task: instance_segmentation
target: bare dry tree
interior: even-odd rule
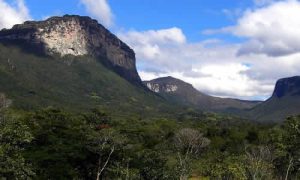
[[[209,139],[204,137],[203,134],[196,130],[189,128],[184,128],[186,129],[181,129],[175,136],[174,140],[174,144],[177,151],[178,161],[179,159],[179,172],[180,180],[187,180],[190,173],[190,167],[191,161],[193,157],[197,157],[205,147],[206,147],[210,144],[210,140]]]
[[[274,157],[271,148],[267,146],[256,146],[254,147],[245,147],[246,161],[245,163],[247,172],[248,172],[249,178],[250,179],[254,180],[265,179],[273,179],[272,175],[273,173],[273,165]]]

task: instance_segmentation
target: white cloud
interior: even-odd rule
[[[0,0],[0,7],[1,11],[0,22],[0,29],[5,28],[11,28],[13,25],[22,23],[23,22],[27,20],[31,19],[30,14],[29,16],[29,11],[26,6],[24,0],[17,0],[13,2],[14,4],[15,5],[10,4],[3,0]]]
[[[213,95],[225,97],[233,97],[247,99],[259,96],[267,97],[272,93],[273,87],[275,82],[273,78],[262,79],[263,75],[257,74],[257,70],[264,67],[259,65],[262,61],[266,66],[264,70],[273,66],[269,61],[271,58],[266,56],[258,55],[236,56],[241,45],[237,44],[225,44],[216,39],[208,40],[196,43],[191,43],[187,42],[184,33],[178,28],[172,28],[161,30],[151,30],[143,32],[133,31],[119,33],[118,36],[135,50],[137,57],[137,62],[141,79],[148,80],[155,78],[170,75],[193,84],[200,91]],[[160,33],[162,32],[170,32],[168,33]],[[265,72],[270,73],[270,71]]]
[[[232,34],[237,37],[246,38],[247,42],[243,44],[238,52],[239,55],[256,54],[264,54],[275,57],[278,56],[284,56],[300,52],[300,33],[298,32],[300,28],[300,11],[300,2],[297,0],[255,0],[254,2],[258,5],[263,5],[253,9],[249,9],[244,12],[241,17],[237,19],[236,25],[217,29],[208,29],[201,32],[205,35],[220,34],[218,33]]]
[[[113,24],[113,14],[107,0],[80,0],[85,6],[88,13],[99,21],[99,22],[108,27],[111,27]]]
[[[297,75],[300,71],[300,52],[296,51],[292,53],[284,53],[268,51],[257,52],[250,49],[240,57],[239,53],[246,47],[250,48],[251,41],[262,40],[253,46],[255,48],[262,46],[275,47],[268,44],[273,42],[280,41],[292,47],[297,46],[283,38],[288,35],[276,34],[277,29],[272,30],[268,29],[268,35],[265,36],[266,31],[260,35],[262,29],[249,25],[249,30],[245,25],[241,26],[237,25],[232,31],[241,36],[248,37],[252,40],[245,43],[233,43],[229,44],[216,39],[209,39],[204,41],[192,43],[186,41],[186,37],[181,29],[177,28],[164,29],[160,30],[152,30],[140,32],[136,31],[122,32],[118,33],[118,36],[135,50],[137,57],[137,62],[140,75],[144,80],[148,80],[159,77],[166,76],[173,76],[183,80],[192,84],[199,90],[208,94],[224,97],[230,97],[246,99],[267,98],[271,95],[276,81],[281,78]],[[299,36],[292,30],[291,34],[294,36]],[[255,11],[248,12],[251,14]],[[269,8],[274,6],[272,4]]]
[[[178,27],[174,27],[169,29],[155,30],[144,31],[142,32],[132,31],[119,33],[119,37],[124,40],[132,46],[133,46],[140,59],[153,59],[158,58],[158,56],[162,55],[161,51],[164,45],[178,45],[182,44],[186,42],[186,38],[181,29],[177,28]]]
[[[265,6],[253,9],[249,9],[244,12],[242,16],[237,20],[237,24],[233,26],[229,27],[225,27],[215,30],[205,30],[203,34],[226,33],[231,33],[236,36],[249,39],[248,41],[242,45],[238,53],[242,55],[254,53],[255,54],[265,54],[269,56],[283,56],[291,54],[300,52],[300,35],[299,31],[300,27],[300,21],[297,19],[300,19],[300,2],[296,0],[274,1],[260,0],[255,2],[262,5],[264,4]]]
[[[255,10],[245,12],[244,16],[238,20],[237,26],[233,29],[233,33],[238,36],[250,38],[250,41],[243,46],[240,51],[241,54],[254,53],[262,53],[266,54],[270,56],[280,56],[300,52],[300,32],[299,34],[300,24],[299,20],[300,16],[300,2],[293,0],[287,1],[274,3],[269,6],[265,7]]]

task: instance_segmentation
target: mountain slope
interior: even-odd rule
[[[4,30],[0,32],[0,94],[12,100],[12,107],[25,110],[51,106],[64,108],[73,111],[82,111],[93,108],[99,108],[113,115],[121,116],[126,115],[144,117],[158,115],[168,111],[173,111],[175,107],[169,104],[163,99],[145,88],[136,70],[134,53],[129,47],[90,18],[77,16],[65,16],[52,18],[42,22],[28,22],[22,25],[17,25],[13,28],[9,30]],[[85,48],[77,44],[81,41],[86,44]],[[83,32],[85,37],[78,40],[78,35],[80,38]],[[70,37],[74,30],[76,31],[74,36]]]
[[[277,81],[277,82],[272,96],[267,100],[251,110],[249,113],[251,118],[259,121],[276,122],[281,122],[287,117],[293,115],[299,115],[300,113],[300,76],[294,76],[296,77],[284,78]]]
[[[234,99],[213,97],[205,94],[195,89],[192,85],[178,79],[171,77],[164,77],[148,81],[144,81],[144,84],[151,90],[159,94],[168,100],[174,102],[178,104],[182,104],[190,106],[194,106],[200,109],[205,110],[214,111],[233,112],[244,109],[252,108],[260,102],[252,101],[245,101]]]

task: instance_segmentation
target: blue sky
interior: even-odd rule
[[[209,38],[202,35],[201,31],[205,29],[218,28],[234,24],[234,15],[230,16],[223,11],[232,11],[245,9],[254,6],[253,0],[243,0],[239,1],[235,0],[205,0],[201,1],[197,0],[147,0],[108,0],[110,6],[114,15],[115,27],[109,29],[113,31],[119,28],[132,29],[140,31],[151,29],[163,29],[176,26],[181,28],[186,35],[189,41],[193,42]],[[26,0],[26,4],[30,10],[32,18],[37,20],[54,15],[73,14],[86,15],[90,15],[85,9],[84,5],[77,0],[45,0],[41,1],[37,0]],[[233,37],[215,35],[214,37],[230,40],[237,40]]]
[[[21,23],[27,20],[42,20],[51,16],[69,14],[87,15],[97,20],[104,25],[132,48],[136,52],[137,65],[140,76],[145,80],[165,76],[173,76],[192,84],[199,90],[208,94],[223,97],[229,97],[245,99],[267,99],[272,93],[275,83],[280,78],[299,75],[300,69],[300,2],[295,0],[158,0],[0,0],[0,7],[2,15],[0,19],[0,28],[8,28],[17,23]]]

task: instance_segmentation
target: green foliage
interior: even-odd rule
[[[31,128],[34,139],[27,149],[27,150],[25,155],[35,168],[36,174],[39,179],[46,179],[53,178],[55,179],[64,178],[68,179],[72,177],[80,177],[76,171],[76,169],[81,165],[78,162],[82,161],[85,157],[84,145],[85,141],[85,133],[84,129],[85,127],[84,121],[75,118],[69,114],[55,109],[45,109],[47,110],[38,111],[32,114],[29,114],[25,119]]]
[[[61,108],[74,112],[85,112],[95,107],[100,108],[112,116],[117,117],[121,119],[125,116],[149,117],[158,116],[167,116],[171,115],[170,111],[175,112],[178,108],[167,103],[160,97],[140,86],[134,85],[103,65],[106,60],[83,56],[78,57],[70,56],[61,57],[59,56],[53,57],[40,55],[28,52],[16,45],[4,45],[0,43],[0,94],[5,93],[7,97],[13,101],[12,106],[17,109],[32,110],[40,108],[54,107]]]
[[[166,169],[166,164],[167,160],[166,158],[162,156],[160,152],[158,152],[151,150],[147,150],[143,151],[139,158],[140,160],[140,174],[143,179],[148,180],[152,180],[171,179],[173,175],[169,174],[167,167]]]
[[[283,143],[287,152],[286,154],[287,154],[285,158],[288,162],[285,162],[292,173],[292,174],[299,173],[300,167],[300,150],[299,152],[300,146],[300,116],[296,116],[298,117],[292,117],[288,118],[284,125],[285,134],[284,141]]]
[[[287,120],[284,125],[262,125],[224,116],[216,116],[212,114],[203,114],[199,116],[180,116],[180,121],[169,119],[154,119],[150,121],[134,117],[121,119],[110,116],[97,108],[82,114],[69,113],[59,109],[49,108],[32,112],[12,112],[1,115],[0,148],[0,171],[1,177],[12,179],[32,178],[37,179],[97,179],[146,179],[186,179],[190,177],[213,179],[285,179],[297,179],[299,164],[299,117],[292,117]]]
[[[20,119],[8,116],[3,114],[3,112],[0,112],[0,179],[4,178],[11,179],[25,179],[35,174],[32,171],[31,166],[28,162],[23,156],[23,153],[28,144],[32,142],[33,137],[28,127]]]

